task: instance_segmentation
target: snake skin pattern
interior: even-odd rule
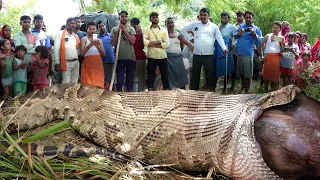
[[[72,127],[79,133],[105,148],[136,158],[151,164],[175,164],[177,168],[188,170],[198,170],[202,171],[213,168],[225,175],[234,179],[280,179],[277,175],[268,168],[257,147],[254,132],[254,122],[266,108],[291,102],[300,90],[294,86],[288,86],[272,93],[255,95],[251,94],[229,95],[220,95],[209,92],[177,90],[167,91],[124,93],[110,92],[97,88],[77,85],[57,85],[35,94],[13,115],[3,122],[8,132],[23,130],[40,126],[55,119],[70,119]]]

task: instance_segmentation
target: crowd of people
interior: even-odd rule
[[[50,84],[52,75],[61,74],[61,83],[80,83],[102,88],[109,89],[112,81],[112,73],[115,67],[115,91],[153,91],[157,76],[161,77],[162,88],[166,90],[180,88],[184,89],[188,83],[191,90],[199,90],[201,71],[203,67],[205,74],[205,88],[212,91],[216,90],[218,78],[224,77],[223,93],[227,93],[228,81],[230,75],[231,87],[228,92],[235,92],[235,82],[238,77],[241,81],[241,89],[239,93],[248,93],[252,82],[252,78],[261,78],[261,85],[267,90],[275,90],[281,86],[295,83],[300,87],[305,86],[305,81],[299,77],[299,73],[320,60],[320,37],[312,48],[308,42],[308,34],[299,32],[292,32],[288,21],[283,22],[275,21],[271,27],[272,31],[263,37],[260,29],[254,23],[254,13],[250,11],[237,11],[236,25],[229,23],[230,15],[226,12],[221,12],[221,22],[216,25],[210,18],[210,10],[203,7],[199,12],[197,21],[182,28],[181,33],[175,30],[173,18],[169,17],[165,19],[165,28],[159,26],[159,14],[155,12],[150,13],[149,18],[151,25],[143,31],[138,18],[128,18],[128,12],[124,11],[119,13],[120,24],[112,29],[110,33],[106,31],[106,24],[102,21],[86,23],[86,32],[80,31],[81,21],[79,17],[70,17],[53,40],[45,31],[43,15],[36,15],[31,22],[31,17],[25,15],[20,18],[21,30],[12,36],[10,25],[5,25],[1,28],[0,53],[2,96],[6,99],[32,91],[45,88]],[[184,58],[189,60],[189,68],[185,66]],[[34,28],[30,29],[33,21]],[[281,79],[283,84],[279,84]]]

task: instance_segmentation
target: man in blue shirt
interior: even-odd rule
[[[43,16],[39,14],[38,14],[34,16],[34,21],[33,19],[34,28],[30,31],[34,34],[38,36],[38,39],[36,43],[36,46],[42,45],[47,47],[49,50],[51,47],[50,38],[46,33],[46,32],[42,30],[42,29],[44,25]]]
[[[241,94],[244,89],[244,93],[248,93],[253,75],[253,60],[254,48],[254,44],[258,47],[261,43],[261,39],[262,35],[261,31],[258,27],[253,24],[254,14],[254,13],[250,11],[247,11],[244,13],[245,23],[240,25],[236,32],[234,34],[234,38],[237,39],[236,52],[237,56],[237,75],[240,75],[241,79]]]
[[[76,22],[76,26],[74,30],[74,33],[77,34],[77,35],[79,38],[80,41],[83,37],[87,36],[87,33],[83,31],[80,30],[80,28],[82,24],[80,17],[75,17]]]
[[[114,64],[114,48],[111,43],[111,38],[109,33],[107,32],[106,31],[105,25],[101,20],[97,22],[97,28],[99,32],[98,37],[98,38],[102,40],[103,45],[105,52],[106,55],[102,57],[103,64],[104,70],[104,75],[105,89],[108,89],[111,81],[113,68]]]

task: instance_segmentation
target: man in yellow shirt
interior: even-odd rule
[[[156,74],[156,67],[159,66],[160,71],[161,75],[161,79],[163,84],[163,88],[165,89],[169,89],[168,70],[167,59],[166,48],[168,48],[169,44],[169,40],[168,33],[166,29],[162,28],[158,25],[159,21],[159,17],[158,19],[159,14],[157,12],[153,12],[149,14],[149,19],[152,23],[151,27],[147,29],[145,33],[144,34],[144,45],[147,46],[148,51],[147,55],[148,61],[147,67],[148,73],[148,89],[149,91],[153,91],[153,85],[155,80]]]

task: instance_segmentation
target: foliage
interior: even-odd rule
[[[231,22],[235,23],[235,11],[240,10],[252,10],[255,14],[255,23],[261,30],[265,34],[271,32],[271,26],[274,21],[289,21],[292,31],[301,31],[309,34],[309,42],[314,43],[316,40],[319,33],[320,23],[317,19],[320,15],[320,5],[319,0],[312,0],[308,1],[300,0],[288,0],[284,1],[264,0],[215,0],[217,1],[205,0],[194,1],[188,0],[123,0],[119,1],[113,0],[92,0],[91,5],[85,4],[84,0],[72,0],[80,4],[80,6],[85,8],[84,12],[94,12],[99,10],[98,4],[100,4],[102,10],[111,14],[117,13],[123,10],[128,10],[130,17],[139,17],[142,26],[147,27],[150,25],[148,18],[148,14],[152,11],[157,11],[160,15],[161,25],[163,25],[164,18],[173,16],[178,24],[176,22],[176,28],[181,29],[185,25],[195,20],[195,18],[201,8],[206,7],[211,10],[211,17],[217,25],[220,21],[220,13],[224,11],[229,12],[231,16]]]
[[[319,33],[320,25],[319,21],[317,19],[320,15],[320,5],[318,0],[312,0],[308,1],[300,0],[288,0],[284,1],[264,0],[246,0],[246,8],[252,10],[255,14],[255,23],[261,30],[265,34],[271,32],[272,23],[275,21],[288,21],[291,25],[291,31],[297,31],[306,32],[309,36],[309,42],[314,43],[316,40]]]
[[[0,19],[1,25],[3,25],[7,24],[11,26],[12,30],[12,35],[22,29],[20,25],[19,22],[20,17],[25,14],[29,15],[32,17],[33,17],[35,13],[34,12],[37,0],[27,0],[23,3],[25,4],[18,4],[13,2],[13,0],[6,3],[5,3],[3,8],[0,13]]]
[[[315,62],[317,63],[313,63],[312,65],[305,69],[301,70],[301,72],[299,75],[300,78],[304,81],[305,85],[302,89],[304,93],[311,97],[316,98],[314,99],[320,100],[320,62]]]

